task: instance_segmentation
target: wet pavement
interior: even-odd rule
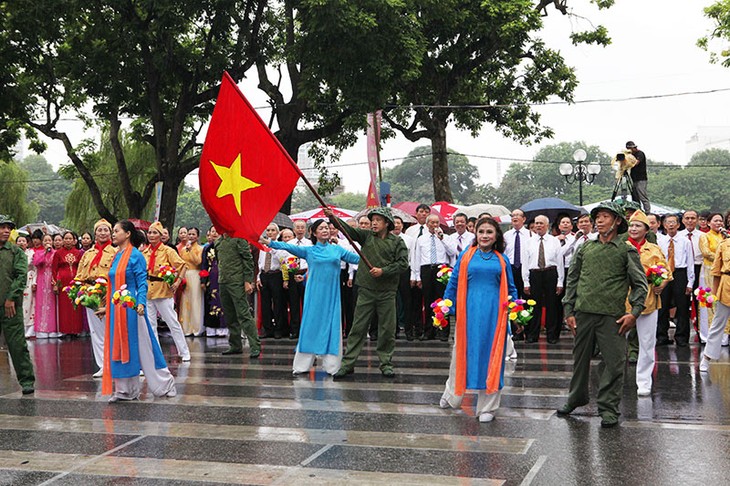
[[[248,356],[221,356],[226,339],[204,338],[189,339],[193,361],[182,364],[170,339],[162,337],[163,349],[177,381],[178,397],[158,399],[145,394],[139,402],[108,404],[100,394],[101,382],[90,377],[95,370],[89,339],[29,341],[37,375],[36,395],[23,397],[10,369],[7,352],[0,355],[0,484],[138,484],[142,485],[213,484],[484,484],[609,485],[730,484],[730,360],[726,347],[707,375],[698,372],[701,349],[697,343],[688,348],[658,347],[652,396],[637,399],[633,366],[627,367],[620,427],[601,430],[594,397],[600,361],[592,363],[592,403],[567,418],[556,417],[555,409],[564,403],[571,374],[571,339],[565,335],[557,345],[517,343],[519,358],[507,365],[502,401],[494,422],[480,424],[474,416],[475,397],[467,395],[461,410],[442,410],[437,406],[448,371],[450,351],[448,343],[397,341],[395,379],[381,377],[373,343],[367,344],[350,380],[336,382],[319,370],[295,378],[290,374],[295,342],[288,340],[263,340],[261,359],[249,360]]]

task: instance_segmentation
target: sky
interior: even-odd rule
[[[476,138],[452,127],[447,130],[447,144],[449,149],[468,155],[530,160],[541,147],[555,143],[581,140],[608,153],[619,151],[629,139],[635,141],[651,160],[682,164],[688,161],[687,142],[701,126],[726,127],[730,140],[730,91],[642,100],[616,101],[620,99],[730,88],[730,68],[711,64],[709,54],[696,46],[696,41],[712,28],[712,22],[703,15],[703,8],[714,3],[710,0],[679,1],[675,0],[618,0],[611,9],[600,11],[586,0],[572,0],[567,3],[574,7],[574,12],[588,20],[564,17],[554,10],[546,17],[542,36],[549,47],[559,50],[568,64],[574,67],[579,81],[574,97],[576,104],[538,107],[543,123],[555,131],[554,137],[537,145],[524,145],[505,138],[486,124]],[[339,173],[347,191],[365,193],[368,179],[365,135],[331,168]],[[568,36],[571,30],[585,30],[587,21],[606,26],[613,41],[608,47],[571,45]],[[430,144],[427,139],[414,144],[399,136],[385,142],[381,152],[384,167],[394,167],[416,146]],[[496,160],[470,157],[470,162],[479,168],[481,182],[496,184],[509,163],[501,163],[501,174]],[[254,107],[266,106],[266,97],[257,89],[255,76],[239,85]],[[51,142],[45,155],[54,167],[68,162],[61,144]],[[76,122],[67,122],[69,131],[79,139],[82,135]],[[194,172],[186,181],[197,186],[197,177]],[[615,100],[610,102],[579,103],[595,99]],[[270,112],[261,108],[260,115],[267,120]],[[337,164],[348,164],[338,170]]]

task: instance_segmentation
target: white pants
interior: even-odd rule
[[[442,398],[446,400],[452,408],[460,408],[464,396],[455,396],[455,374],[456,370],[455,345],[453,345],[449,375],[445,385],[445,389],[443,393]],[[499,408],[501,397],[501,389],[492,394],[487,394],[485,390],[477,390],[476,417],[486,413],[491,413]]]
[[[730,317],[730,307],[717,300],[714,309],[714,318],[711,324],[704,351],[704,355],[712,360],[719,359],[721,352],[721,343],[727,321]]]
[[[163,298],[159,299],[148,299],[146,309],[147,317],[155,334],[154,338],[160,341],[157,332],[157,317],[158,313],[169,329],[179,355],[183,358],[188,358],[190,354],[188,346],[180,323],[174,308],[174,302],[173,298]]]
[[[328,374],[333,375],[339,371],[341,364],[343,351],[342,346],[342,339],[340,339],[339,353],[336,355],[329,354],[321,355],[322,361],[322,369]],[[303,353],[299,351],[297,345],[297,351],[296,351],[293,363],[293,373],[305,373],[309,371],[313,365],[316,355],[309,353]]]
[[[514,344],[514,342],[512,337],[509,333],[506,338],[506,345],[505,360],[511,359],[515,359],[518,357]]]
[[[650,391],[652,387],[652,374],[655,364],[655,355],[656,333],[658,318],[658,309],[648,315],[641,315],[637,318],[636,327],[639,343],[639,347],[638,358],[636,368],[636,377],[637,389],[640,391]]]
[[[140,366],[143,372],[148,388],[148,392],[156,396],[163,396],[175,390],[175,381],[168,368],[156,369],[155,365],[151,339],[155,339],[150,335],[144,318],[141,317],[137,319],[139,352]],[[128,378],[114,378],[114,396],[124,400],[132,400],[139,397],[141,389],[141,384],[139,375]]]
[[[103,369],[104,344],[105,332],[105,320],[103,320],[99,317],[90,309],[86,308],[87,319],[89,326],[92,348],[96,364],[101,369]]]

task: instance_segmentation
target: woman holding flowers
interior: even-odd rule
[[[54,290],[58,294],[60,290],[67,286],[73,281],[78,269],[82,254],[81,250],[76,248],[77,240],[76,235],[70,231],[63,232],[63,244],[62,248],[56,251],[53,257],[52,264],[53,277],[55,281],[55,286]],[[58,299],[58,320],[59,332],[63,334],[78,335],[83,331],[83,309],[77,306],[68,298],[64,295],[60,295]]]
[[[319,219],[311,227],[311,239],[314,246],[298,246],[262,238],[260,242],[274,249],[287,251],[293,255],[307,260],[308,266],[307,293],[305,293],[299,338],[293,364],[293,375],[310,371],[316,355],[323,356],[322,364],[325,372],[333,375],[339,370],[342,358],[342,336],[340,294],[340,262],[344,261],[351,264],[359,263],[359,256],[346,250],[340,246],[329,243],[329,227],[325,220]]]
[[[142,253],[147,263],[147,279],[149,283],[146,311],[148,319],[152,326],[155,338],[157,339],[157,317],[158,313],[169,328],[172,337],[182,361],[190,361],[190,352],[180,323],[174,308],[173,296],[186,274],[184,261],[175,250],[163,244],[161,240],[163,225],[157,221],[150,225],[147,234],[149,243]]]
[[[634,246],[638,251],[643,268],[648,280],[649,288],[645,302],[645,308],[637,319],[636,328],[639,344],[639,349],[636,370],[637,395],[642,397],[651,395],[652,381],[652,374],[655,364],[655,354],[656,334],[659,310],[662,306],[660,297],[663,290],[673,278],[662,249],[657,245],[650,243],[645,239],[649,229],[649,219],[642,210],[636,210],[629,220],[627,244]],[[627,299],[627,313],[631,308]]]
[[[472,245],[459,256],[445,292],[444,300],[453,302],[452,312],[456,310],[456,331],[449,375],[440,403],[441,408],[459,408],[466,389],[477,390],[478,394],[476,413],[480,422],[491,422],[494,418],[493,412],[499,407],[504,369],[506,343],[509,325],[507,308],[510,295],[517,295],[509,259],[503,254],[505,245],[503,235],[498,223],[494,219],[485,217],[478,220],[475,227],[476,237]]]
[[[710,286],[713,280],[711,272],[718,246],[722,242],[723,237],[720,231],[723,229],[723,216],[719,213],[711,213],[707,219],[710,231],[701,235],[699,241],[699,247],[703,257],[703,261],[702,270],[705,283]],[[708,307],[708,322],[712,324],[714,316],[713,307]]]
[[[112,240],[119,247],[109,272],[109,285],[105,308],[100,308],[98,313],[106,313],[106,339],[104,345],[104,366],[102,394],[107,395],[111,394],[110,403],[122,400],[133,400],[138,398],[141,390],[139,375],[141,369],[144,373],[149,391],[156,396],[176,396],[175,382],[167,366],[160,347],[145,312],[148,288],[147,279],[147,264],[143,255],[137,248],[142,242],[143,237],[128,220],[121,220],[113,227]]]

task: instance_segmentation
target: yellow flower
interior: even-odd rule
[[[514,302],[510,302],[509,306],[507,306],[511,309],[517,306],[516,305]]]
[[[444,301],[443,299],[443,304],[447,306],[452,306],[453,304],[453,302],[449,299],[445,299]]]
[[[515,320],[518,316],[519,315],[515,312],[511,312],[509,315],[509,319],[511,320]]]
[[[531,306],[532,306],[536,305],[536,301],[531,299],[529,299],[528,301],[527,299],[527,304]]]

